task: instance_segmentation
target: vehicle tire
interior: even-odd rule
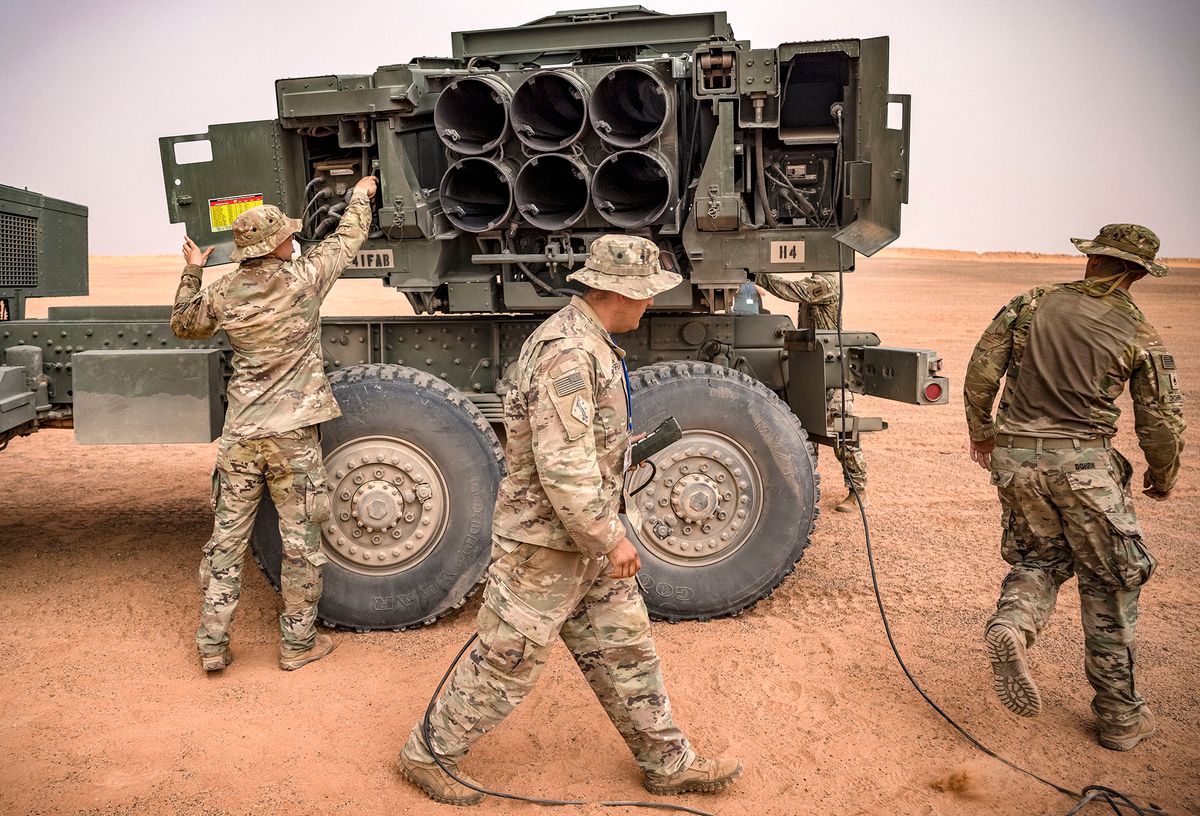
[[[321,441],[328,477],[332,515],[323,525],[324,590],[317,614],[326,624],[358,630],[397,629],[428,623],[463,605],[481,581],[490,560],[492,512],[503,469],[503,454],[496,437],[480,410],[444,380],[402,365],[358,365],[333,372],[328,379],[344,415],[321,425]],[[266,494],[256,519],[252,547],[269,579],[278,589],[281,552],[277,513]]]
[[[683,438],[652,457],[658,470],[651,485],[627,501],[628,521],[643,564],[638,579],[651,616],[671,621],[700,620],[739,613],[770,594],[794,568],[810,541],[819,493],[818,478],[806,433],[790,408],[763,384],[737,371],[710,363],[670,362],[639,368],[630,374],[635,429],[650,431],[672,414],[683,429]],[[629,478],[635,488],[645,477],[639,469]]]

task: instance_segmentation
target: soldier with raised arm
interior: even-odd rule
[[[341,415],[324,372],[320,340],[320,306],[343,270],[353,261],[368,232],[376,180],[370,176],[357,182],[336,233],[300,255],[292,238],[301,225],[270,204],[240,214],[233,225],[237,269],[202,289],[201,270],[213,249],[202,250],[188,237],[182,247],[186,262],[171,317],[172,331],[182,339],[204,339],[224,330],[232,349],[233,374],[227,386],[227,410],[213,475],[212,502],[215,520],[212,536],[204,548],[199,577],[204,597],[196,641],[203,669],[220,671],[232,661],[228,632],[238,600],[244,556],[265,485],[278,512],[282,551],[280,582],[284,606],[280,616],[281,668],[292,671],[333,651],[333,639],[315,632],[316,610],[322,592],[320,523],[329,518],[330,508],[317,425]]]
[[[1101,746],[1127,751],[1155,732],[1155,719],[1135,685],[1135,635],[1140,589],[1156,568],[1134,512],[1131,487],[1133,467],[1111,444],[1120,410],[1114,403],[1129,383],[1137,435],[1147,464],[1142,484],[1147,497],[1166,501],[1178,477],[1184,425],[1175,361],[1128,292],[1131,284],[1146,275],[1165,276],[1169,268],[1155,261],[1160,239],[1148,228],[1130,224],[1109,224],[1093,239],[1071,239],[1088,258],[1084,280],[1032,289],[1003,307],[980,339],[971,358],[963,388],[972,459],[990,472],[1003,509],[1001,554],[1012,567],[1004,581],[996,611],[986,624],[985,645],[993,670],[995,691],[1004,705],[1021,716],[1035,716],[1042,702],[1024,657],[1052,614],[1060,584],[1077,575],[1085,646],[1085,673],[1094,690],[1092,705]],[[1004,387],[995,419],[991,411],[1003,379]]]
[[[659,266],[659,248],[646,238],[611,234],[594,240],[585,267],[567,277],[586,286],[586,291],[544,322],[526,341],[507,379],[504,403],[507,475],[500,486],[493,521],[493,559],[477,620],[478,641],[432,709],[428,744],[419,720],[400,755],[401,773],[437,802],[474,805],[484,797],[441,770],[432,752],[458,777],[469,780],[457,764],[475,741],[498,725],[532,690],[558,637],[564,641],[601,704],[642,768],[644,787],[657,794],[717,791],[738,778],[742,764],[734,758],[707,759],[696,754],[674,720],[636,576],[641,564],[619,516],[632,413],[623,353],[610,334],[635,330],[654,296],[680,283],[682,277]]]

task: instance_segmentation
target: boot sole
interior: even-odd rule
[[[442,795],[426,783],[412,775],[406,767],[401,763],[399,770],[402,776],[417,787],[431,799],[442,804],[462,806],[471,806],[478,805],[484,798],[483,794],[474,791],[472,796],[464,798],[455,798]]]
[[[1040,693],[1029,672],[1021,653],[1017,638],[1021,636],[1014,630],[1006,626],[998,625],[990,627],[985,634],[986,649],[993,673],[993,688],[1001,703],[1012,712],[1023,717],[1035,717],[1041,710]]]
[[[643,779],[643,785],[646,790],[657,795],[672,795],[690,792],[710,793],[719,791],[729,786],[739,778],[743,770],[743,766],[739,763],[738,767],[728,776],[713,780],[699,780],[681,783],[676,785],[661,785],[653,782],[648,779]]]
[[[1144,739],[1152,735],[1150,734],[1144,734],[1132,739],[1117,741],[1100,738],[1098,743],[1103,747],[1110,750],[1123,752],[1132,750],[1135,747]]]

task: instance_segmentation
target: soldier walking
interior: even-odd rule
[[[196,640],[203,669],[210,672],[224,669],[232,660],[228,634],[240,592],[244,556],[265,483],[278,514],[282,546],[281,585],[284,607],[280,617],[282,669],[293,670],[328,655],[334,648],[333,638],[315,631],[316,609],[322,592],[320,523],[329,518],[330,508],[317,425],[341,415],[324,373],[320,341],[320,306],[341,273],[354,259],[368,231],[377,180],[368,176],[357,183],[336,232],[301,256],[292,238],[302,225],[271,205],[254,207],[238,216],[232,227],[236,247],[231,258],[242,263],[232,272],[201,290],[201,270],[213,249],[202,250],[188,237],[182,247],[186,264],[175,299],[170,326],[177,337],[200,340],[225,330],[233,351],[233,374],[228,384],[226,417],[213,476],[214,529],[203,553],[199,574],[204,600]]]
[[[738,759],[698,757],[674,721],[651,634],[647,612],[634,577],[641,564],[618,515],[632,418],[624,354],[609,334],[635,330],[654,296],[680,283],[682,277],[659,266],[659,250],[649,239],[609,234],[593,241],[585,267],[567,277],[586,286],[586,292],[548,319],[527,339],[507,380],[504,398],[507,474],[499,488],[493,523],[493,559],[477,620],[478,639],[468,659],[462,662],[432,711],[428,746],[418,721],[400,755],[401,773],[437,802],[476,805],[484,796],[456,781],[436,764],[430,748],[455,775],[470,780],[456,765],[471,745],[503,720],[531,691],[546,663],[556,636],[561,637],[644,773],[644,787],[657,794],[719,790],[737,779],[742,767]]]
[[[986,623],[985,642],[1000,702],[1020,716],[1035,716],[1041,708],[1040,694],[1027,668],[1025,655],[1053,611],[1059,586],[1075,574],[1078,579],[1085,644],[1085,673],[1095,692],[1092,703],[1101,746],[1128,751],[1155,731],[1155,719],[1135,686],[1135,629],[1140,589],[1157,565],[1145,544],[1132,502],[1130,463],[1111,446],[1119,410],[1114,403],[1129,382],[1137,436],[1147,463],[1143,494],[1160,501],[1168,499],[1178,476],[1184,424],[1174,360],[1129,294],[1130,284],[1146,275],[1165,276],[1169,268],[1154,260],[1161,242],[1151,230],[1134,224],[1110,224],[1091,240],[1071,239],[1088,258],[1085,280],[1031,289],[1002,308],[975,347],[965,380],[964,395],[972,459],[990,472],[1003,509],[1001,555],[1013,567],[1004,581],[996,611]],[[1002,379],[1006,382],[995,420],[990,413]]]
[[[777,297],[800,305],[800,310],[807,310],[813,329],[831,331],[837,329],[840,295],[840,282],[835,273],[815,273],[807,277],[795,280],[774,274],[761,273],[755,275],[755,283]],[[859,438],[845,441],[834,449],[836,458],[843,467],[843,480],[848,491],[847,496],[834,508],[836,512],[855,512],[858,508],[857,496],[864,508],[868,506],[866,491],[867,477],[865,458]],[[846,389],[832,388],[826,391],[827,416],[831,424],[836,424],[842,416],[853,416],[853,393]],[[813,446],[814,453],[819,451],[819,446]]]

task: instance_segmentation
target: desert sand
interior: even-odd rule
[[[332,657],[292,674],[277,669],[277,595],[250,561],[233,635],[236,662],[217,676],[200,672],[192,641],[199,601],[195,570],[211,524],[207,487],[214,446],[83,447],[66,431],[43,431],[0,452],[0,613],[6,622],[0,635],[0,812],[39,814],[449,814],[461,811],[433,804],[395,774],[395,757],[446,665],[472,630],[477,603],[429,628],[398,633],[340,634]],[[862,262],[846,281],[845,326],[877,331],[887,345],[938,348],[952,383],[950,406],[920,408],[864,398],[858,412],[886,417],[891,429],[867,438],[871,530],[883,595],[897,642],[921,684],[952,716],[994,750],[1069,788],[1105,783],[1177,813],[1200,813],[1200,652],[1196,624],[1200,566],[1195,553],[1200,423],[1188,402],[1191,423],[1180,485],[1166,504],[1138,497],[1138,512],[1159,568],[1141,596],[1138,685],[1159,718],[1159,733],[1130,753],[1109,752],[1095,743],[1074,582],[1063,587],[1057,611],[1030,657],[1045,703],[1038,719],[1019,720],[994,700],[980,635],[1007,566],[999,558],[998,504],[986,474],[969,460],[960,393],[965,364],[979,333],[1001,305],[1025,287],[1080,276],[1080,257],[899,251]],[[830,512],[844,494],[834,457],[822,455],[823,510],[812,548],[774,595],[738,618],[654,627],[677,717],[701,752],[738,754],[747,770],[738,784],[718,796],[680,796],[680,802],[727,816],[778,814],[1056,814],[1070,810],[1072,800],[980,754],[937,716],[912,690],[888,650],[871,587],[858,517]],[[631,758],[565,652],[558,648],[538,688],[510,719],[473,749],[464,767],[491,787],[538,796],[649,800]],[[1176,356],[1184,392],[1196,393],[1200,356],[1200,264],[1185,262],[1169,278],[1140,281],[1133,293]],[[91,303],[169,303],[177,280],[178,258],[93,258]],[[372,281],[344,281],[335,288],[325,314],[400,314],[404,299]],[[1142,471],[1128,409],[1117,444]],[[489,799],[476,813],[530,814],[535,806]],[[650,812],[586,806],[577,813]]]

